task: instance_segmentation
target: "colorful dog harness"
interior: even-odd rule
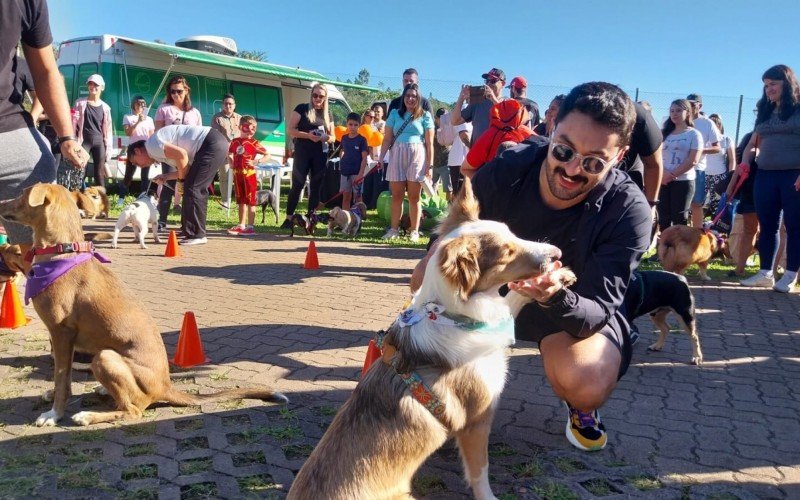
[[[510,316],[497,323],[480,322],[466,316],[446,313],[444,306],[429,301],[418,311],[409,308],[399,314],[395,324],[401,327],[410,327],[426,319],[438,324],[457,327],[463,330],[503,335],[509,337],[509,344],[514,344],[514,319]],[[377,347],[383,352],[382,361],[394,368],[396,372],[409,388],[410,394],[447,428],[449,424],[445,417],[446,405],[425,384],[419,374],[415,372],[409,372],[401,373],[397,371],[394,346],[384,343],[386,331],[378,331],[376,338]]]
[[[94,251],[94,246],[90,241],[81,243],[61,244],[50,247],[31,249],[32,255],[44,255],[53,254],[76,253],[76,255],[61,259],[56,259],[45,262],[33,264],[27,278],[25,292],[25,305],[29,304],[31,299],[37,296],[62,276],[78,265],[95,258],[102,263],[111,263],[109,259]]]

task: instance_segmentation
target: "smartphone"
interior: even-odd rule
[[[469,98],[469,104],[476,104],[485,101],[486,99],[485,95],[486,89],[485,85],[481,85],[477,86],[469,86],[470,93]]]

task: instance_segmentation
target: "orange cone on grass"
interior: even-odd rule
[[[319,269],[319,264],[318,257],[315,244],[312,239],[309,244],[303,268],[311,270]]]
[[[179,247],[176,234],[174,230],[171,229],[165,252],[165,257],[180,257],[181,253]]]
[[[362,378],[374,362],[378,360],[382,355],[381,351],[378,347],[374,339],[371,339],[369,343],[364,363],[361,374]]]
[[[0,305],[0,328],[9,328],[14,329],[28,324],[31,320],[25,316],[15,285],[14,280],[10,280],[6,284]]]
[[[185,314],[174,358],[170,360],[174,365],[182,368],[186,368],[209,362],[210,360],[205,355],[195,317],[193,312],[187,311]]]

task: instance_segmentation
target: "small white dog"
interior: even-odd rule
[[[156,208],[157,200],[154,194],[143,193],[131,204],[124,208],[116,224],[113,235],[112,242],[112,248],[117,248],[117,243],[120,232],[127,226],[132,226],[134,233],[134,239],[139,242],[140,248],[146,249],[145,238],[148,232],[148,223],[151,225],[155,243],[161,243],[158,233],[158,213]]]
[[[356,237],[361,228],[362,222],[366,215],[367,207],[362,201],[354,205],[349,212],[339,207],[335,207],[330,211],[328,225],[327,236],[331,238],[334,227],[340,227],[344,236]]]

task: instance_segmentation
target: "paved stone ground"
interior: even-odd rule
[[[210,364],[173,373],[174,382],[182,389],[209,392],[231,386],[275,386],[292,399],[286,408],[250,400],[191,408],[156,407],[140,422],[80,428],[65,419],[60,427],[39,429],[30,424],[48,406],[39,396],[53,384],[46,332],[31,306],[25,309],[35,319],[23,329],[0,331],[0,497],[77,498],[131,498],[284,497],[293,477],[357,382],[367,343],[374,331],[387,325],[406,298],[408,273],[423,251],[321,239],[317,241],[322,268],[318,272],[301,269],[308,239],[267,236],[246,239],[215,235],[206,246],[184,248],[182,259],[164,259],[162,245],[139,251],[126,234],[120,249],[102,251],[113,260],[112,268],[138,296],[160,325],[169,353],[173,354],[184,311],[195,311]],[[511,373],[492,435],[490,472],[495,493],[502,498],[590,498],[603,496],[665,498],[800,498],[800,298],[763,290],[744,290],[731,283],[695,284],[701,338],[706,361],[702,367],[689,366],[690,350],[687,335],[674,333],[661,353],[645,352],[655,335],[647,318],[638,320],[644,340],[635,346],[634,362],[602,413],[611,438],[607,449],[590,455],[573,449],[563,437],[565,413],[546,382],[536,348],[524,343],[511,350]],[[414,479],[415,495],[426,498],[468,498],[456,450],[448,444],[427,462]],[[109,407],[109,401],[92,393],[93,381],[85,374],[75,374],[68,416],[84,408]],[[352,436],[368,447],[368,436]]]

